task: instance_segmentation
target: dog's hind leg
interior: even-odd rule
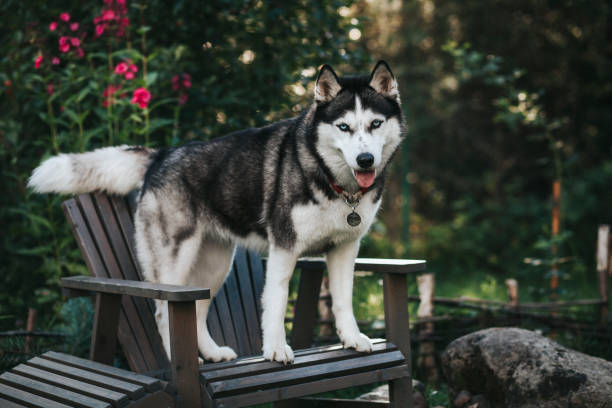
[[[189,284],[196,286],[211,288],[211,299],[217,294],[229,272],[234,252],[234,245],[204,240],[201,245],[197,262],[190,276]],[[207,317],[211,300],[206,300],[198,301],[196,309],[197,313],[198,339],[198,347],[205,359],[210,360],[214,362],[231,360],[236,358],[237,354],[229,347],[217,345],[209,333],[207,325]]]
[[[161,245],[157,247],[158,269],[157,281],[164,284],[181,285],[189,285],[193,272],[193,268],[198,255],[202,240],[202,234],[194,234],[177,245]],[[170,358],[170,346],[169,323],[167,302],[156,300],[156,311],[155,316],[164,347],[169,358]]]

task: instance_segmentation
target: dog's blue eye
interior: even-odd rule
[[[371,128],[375,129],[380,127],[382,125],[383,121],[381,120],[375,119],[377,120],[372,121],[371,126]]]
[[[337,126],[341,131],[346,132],[350,130],[350,127],[345,123],[340,123],[342,124],[338,124]]]

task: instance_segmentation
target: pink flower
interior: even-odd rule
[[[115,68],[115,73],[120,75],[123,74],[128,71],[128,65],[124,62],[120,62]]]
[[[51,22],[49,25],[49,29],[50,31],[54,31],[56,30],[58,25],[57,26],[57,22]]]
[[[187,89],[191,87],[191,77],[189,74],[185,73],[183,75],[183,79],[182,83],[185,88]]]
[[[146,88],[142,87],[137,89],[136,89],[133,94],[131,101],[132,104],[138,104],[138,105],[141,109],[145,109],[147,106],[151,98],[151,94],[150,93]]]
[[[61,13],[60,15],[60,19],[65,22],[68,22],[70,19],[70,15],[67,13]]]
[[[172,79],[172,87],[174,91],[177,91],[179,88],[180,87],[179,82],[179,77],[178,75],[174,75]]]
[[[59,38],[59,44],[60,46],[63,45],[67,44],[69,40],[69,37],[63,36]]]
[[[96,36],[98,37],[102,35],[104,33],[105,29],[105,25],[101,24],[103,25],[97,25],[95,29]]]
[[[76,56],[79,58],[83,58],[85,54],[82,48],[78,47],[76,50]]]
[[[53,95],[54,93],[53,86],[50,82],[47,86],[47,92],[49,95]]]
[[[60,63],[60,59],[57,57],[53,57],[52,60],[52,64],[55,65],[59,65]]]
[[[65,53],[69,51],[70,49],[70,44],[66,43],[61,45],[60,46],[59,48],[62,53]]]
[[[114,85],[110,84],[104,91],[102,96],[104,100],[102,104],[106,107],[110,104],[114,104],[114,100],[113,95],[120,90],[120,86],[118,85]]]
[[[120,5],[125,5],[125,0],[116,0],[116,3]]]
[[[134,77],[135,77],[133,72],[132,72],[129,71],[125,73],[125,79],[130,80],[134,79]]]
[[[115,18],[115,14],[113,10],[107,10],[103,12],[102,16],[102,20],[105,21],[110,21],[114,19]]]
[[[79,27],[79,23],[77,22],[73,23],[71,23],[70,26],[71,31],[77,31]]]
[[[134,64],[130,63],[129,68],[130,71],[134,73],[137,72],[138,72],[138,67]]]
[[[80,39],[75,37],[71,37],[70,39],[70,43],[75,47],[79,47],[80,45]]]
[[[188,95],[186,93],[182,93],[179,97],[179,105],[183,105],[187,102],[188,98]]]
[[[43,56],[42,55],[38,55],[35,60],[35,69],[39,69],[43,60]]]

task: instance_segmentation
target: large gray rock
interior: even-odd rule
[[[485,394],[493,407],[520,408],[560,408],[601,407],[612,408],[612,363],[602,359],[586,355],[564,347],[553,341],[534,332],[516,328],[492,328],[472,333],[455,340],[447,347],[442,357],[443,370],[448,381],[451,392],[457,393],[461,390],[467,390],[473,394]]]

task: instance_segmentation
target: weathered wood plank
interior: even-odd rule
[[[197,330],[195,301],[193,302],[169,302],[168,306],[171,354],[172,378],[178,394],[178,407],[183,408],[200,407],[201,402],[198,369]]]
[[[224,285],[224,289],[227,295],[227,299],[230,313],[236,337],[238,348],[235,350],[238,355],[252,355],[249,342],[245,319],[245,314],[243,309],[236,277],[237,271],[233,265],[231,272],[227,277]]]
[[[409,372],[409,376],[389,382],[389,396],[392,406],[412,408],[413,404],[412,396],[410,336],[406,276],[399,274],[383,274],[383,281],[384,302],[385,320],[385,327],[387,339],[397,345],[405,357],[406,364]]]
[[[0,397],[0,407],[5,408],[28,408],[24,405],[21,405],[14,402]]]
[[[112,253],[106,254],[105,257],[114,256],[116,263],[120,269],[110,269],[109,274],[111,278],[140,281],[142,276],[136,271],[137,260],[132,258],[133,254],[128,248],[129,245],[119,225],[118,218],[108,196],[104,194],[97,193],[90,196],[98,212],[94,214],[87,214],[88,218],[97,217],[106,231],[106,235],[95,237],[96,241],[107,240],[112,248]],[[165,354],[153,315],[152,305],[147,304],[147,299],[133,298],[131,299],[124,299],[126,312],[130,319],[129,323],[133,330],[134,334],[139,340],[139,347],[148,364],[148,369],[152,370],[169,367],[169,363]],[[123,208],[123,215],[130,221],[127,208]],[[118,201],[116,208],[123,202],[120,198],[115,197],[114,201]],[[135,309],[135,313],[130,312]]]
[[[174,285],[161,284],[149,282],[133,281],[129,281],[118,279],[83,276],[63,277],[61,281],[62,286],[75,289],[143,297],[147,298],[165,300],[176,302],[187,302],[197,300],[210,298],[210,290],[207,288],[202,288]]]
[[[284,367],[277,363],[266,360],[260,355],[258,356],[240,358],[232,361],[207,364],[200,368],[200,372],[202,373],[213,370],[219,370],[236,366],[244,366],[252,364],[270,363],[280,367]],[[352,349],[344,349],[343,344],[335,344],[333,345],[329,345],[309,348],[307,349],[295,350],[294,353],[295,358],[327,352],[338,351],[342,353],[353,354],[358,353]],[[382,343],[387,343],[386,339],[371,339],[374,346]],[[392,347],[396,349],[395,345],[388,343],[388,347]]]
[[[126,394],[132,399],[136,399],[142,397],[145,392],[144,387],[131,383],[119,380],[115,378],[95,373],[67,365],[36,357],[26,362],[26,364],[39,369],[75,379],[107,389]]]
[[[0,384],[0,397],[4,397],[18,403],[23,404],[29,407],[38,408],[70,408],[69,406],[61,403],[50,400],[49,399],[32,394],[20,389],[15,388],[4,384]]]
[[[123,369],[70,355],[53,351],[48,351],[40,357],[80,368],[128,382],[145,387],[150,393],[161,389],[162,385],[160,380],[148,376],[142,375]]]
[[[122,407],[129,403],[129,398],[126,394],[107,389],[91,384],[65,376],[46,371],[30,366],[24,364],[20,364],[11,370],[20,375],[61,387],[73,391],[77,392],[90,397],[111,403],[114,407]]]
[[[206,385],[211,395],[216,398],[270,388],[277,388],[299,383],[315,381],[319,379],[345,375],[396,366],[406,363],[402,353],[398,350],[389,353],[373,354],[364,355],[360,358],[337,361],[309,366],[293,368],[289,366],[284,370],[261,374],[254,376],[241,377],[217,382],[211,382]]]
[[[121,295],[102,293],[98,293],[96,296],[96,302],[90,353],[91,360],[106,364],[113,364],[116,347],[121,303]]]
[[[95,276],[103,276],[107,275],[106,268],[96,247],[88,227],[83,217],[80,207],[75,199],[70,199],[63,202],[62,206],[68,220],[81,252],[91,274]]]
[[[0,382],[8,385],[51,400],[70,405],[77,403],[79,407],[88,408],[108,408],[112,406],[107,402],[102,401],[56,386],[12,373],[8,372],[0,375]]]
[[[225,341],[225,345],[230,346],[234,351],[238,350],[238,343],[231,316],[230,310],[230,306],[228,302],[225,287],[224,285],[215,296],[216,309],[223,332],[223,336]]]
[[[254,364],[237,364],[232,367],[228,367],[215,370],[206,371],[201,374],[202,382],[220,381],[235,378],[262,374],[267,372],[280,371],[313,365],[343,360],[353,358],[360,358],[364,356],[364,353],[359,353],[351,349],[335,349],[337,350],[323,351],[319,353],[298,355],[290,366],[285,366],[276,362],[264,361]],[[385,352],[391,352],[397,350],[397,347],[391,343],[385,342],[373,344],[373,349],[371,354],[379,354]]]
[[[312,346],[314,339],[314,328],[316,323],[317,307],[323,274],[325,268],[317,269],[301,269],[297,300],[295,306],[295,313],[292,327],[291,338],[291,346],[295,349],[302,349]]]
[[[253,355],[261,353],[262,345],[262,336],[259,316],[257,312],[257,300],[255,296],[256,291],[253,287],[253,283],[251,277],[251,273],[245,249],[237,247],[234,260],[236,275],[240,292],[240,298],[242,302],[245,316],[246,326],[248,333],[248,338],[250,342],[250,350],[249,354]]]
[[[261,297],[263,292],[264,282],[264,272],[263,263],[261,257],[252,251],[247,252],[248,261],[250,268],[251,278],[253,286],[254,293],[254,297],[256,301],[257,310],[257,314],[259,318],[258,322],[261,326],[261,316],[262,312],[261,301]]]
[[[426,260],[397,259],[357,258],[355,262],[355,270],[360,271],[365,271],[385,273],[405,274],[408,273],[418,273],[423,272],[426,268]],[[297,263],[297,267],[308,269],[326,269],[325,258],[300,258]]]
[[[299,384],[291,385],[252,392],[230,397],[220,398],[216,400],[217,408],[242,407],[257,404],[261,404],[275,401],[295,398],[355,386],[377,382],[387,381],[408,375],[408,368],[404,365],[394,367],[331,378],[325,378],[311,382],[307,384]]]
[[[226,344],[223,334],[222,328],[219,316],[216,305],[216,300],[212,300],[210,305],[207,318],[207,323],[212,339],[218,344]]]

